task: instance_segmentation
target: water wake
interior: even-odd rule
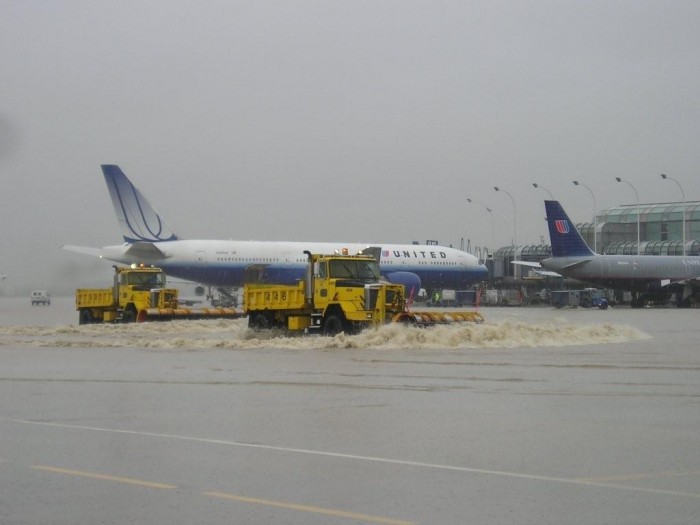
[[[259,333],[248,330],[246,319],[232,320],[175,321],[171,322],[116,325],[71,325],[55,327],[0,327],[0,345],[47,347],[187,349],[192,350],[214,348],[239,349],[273,348],[290,349],[378,348],[391,349],[438,349],[442,348],[457,349],[540,347],[618,343],[649,339],[648,335],[630,326],[610,323],[574,324],[559,319],[537,323],[512,321],[478,324],[466,323],[419,328],[402,325],[388,325],[356,335],[340,334],[336,337],[304,336],[289,337],[277,332]]]

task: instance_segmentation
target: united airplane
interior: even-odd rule
[[[651,301],[666,301],[674,294],[678,307],[688,307],[693,300],[700,300],[700,258],[696,256],[610,255],[598,255],[591,250],[565,212],[558,201],[545,201],[546,213],[552,249],[552,257],[542,260],[539,264],[547,271],[602,287],[632,292],[632,307],[640,307]]]
[[[473,255],[450,247],[435,245],[324,242],[288,242],[180,239],[117,165],[102,165],[102,170],[124,239],[124,244],[94,248],[66,245],[64,249],[90,255],[125,264],[143,264],[160,266],[170,276],[219,288],[240,287],[250,272],[258,272],[271,282],[287,284],[302,278],[307,259],[303,251],[326,254],[339,253],[372,253],[379,261],[382,275],[387,281],[406,285],[407,294],[416,293],[423,287],[429,291],[444,289],[464,289],[487,277],[488,271]]]

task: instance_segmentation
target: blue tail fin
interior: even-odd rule
[[[546,213],[552,249],[552,254],[554,257],[577,256],[583,256],[594,255],[594,253],[588,246],[558,201],[545,200]]]
[[[102,169],[125,242],[131,243],[136,242],[156,242],[177,240],[177,237],[154,210],[148,201],[130,181],[117,165],[101,165]]]

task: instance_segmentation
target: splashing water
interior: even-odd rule
[[[483,324],[463,323],[420,328],[398,324],[386,325],[354,335],[340,334],[334,337],[315,336],[287,336],[279,332],[256,332],[249,330],[245,319],[233,320],[207,320],[133,324],[65,326],[51,327],[0,327],[0,345],[18,345],[22,346],[104,348],[109,347],[179,349],[229,348],[233,349],[280,348],[296,349],[373,348],[396,349],[435,349],[440,348],[461,349],[537,347],[618,343],[649,339],[648,335],[630,326],[610,323],[574,324],[560,320],[552,320],[536,323],[510,320]]]

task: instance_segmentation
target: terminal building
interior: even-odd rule
[[[589,246],[597,245],[599,253],[612,255],[637,254],[637,224],[639,224],[640,254],[651,255],[683,255],[683,239],[686,241],[686,255],[700,255],[700,201],[681,203],[677,202],[618,206],[601,211],[594,222],[576,225]],[[685,236],[682,234],[685,225]],[[685,212],[685,221],[682,219]],[[597,239],[593,236],[597,234]]]
[[[683,229],[685,225],[685,249],[686,255],[700,256],[700,201],[689,201],[684,203],[678,202],[631,205],[622,205],[606,209],[598,213],[593,222],[576,224],[576,227],[592,250],[596,247],[598,253],[610,255],[632,255],[637,253],[637,227],[639,223],[639,253],[643,255],[683,255]],[[551,245],[509,246],[497,249],[486,262],[492,281],[504,280],[513,281],[514,273],[520,278],[521,272],[528,273],[521,267],[517,268],[510,262],[517,260],[536,262],[551,256]]]

